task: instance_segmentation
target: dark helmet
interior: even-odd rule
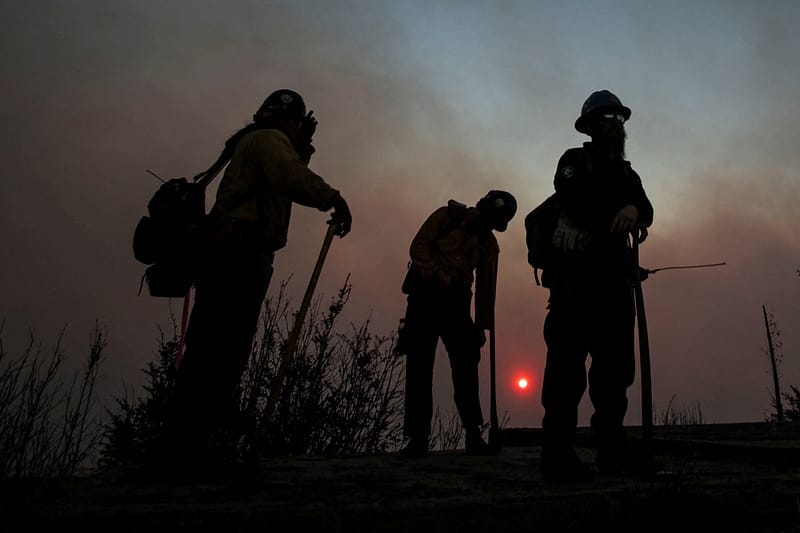
[[[253,116],[254,121],[265,118],[265,114],[286,115],[292,118],[302,119],[306,114],[306,107],[301,95],[294,91],[289,89],[280,89],[269,95],[257,111]]]
[[[600,90],[592,93],[583,104],[581,114],[575,122],[575,129],[580,132],[589,135],[587,124],[595,117],[603,113],[617,113],[622,115],[627,122],[631,115],[631,110],[627,107],[623,105],[617,96],[607,90]]]
[[[488,214],[495,223],[495,229],[502,232],[506,230],[509,222],[515,215],[517,208],[517,203],[513,195],[505,191],[497,190],[490,190],[485,197],[480,199],[476,205],[478,209]]]

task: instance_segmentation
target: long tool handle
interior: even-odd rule
[[[649,340],[639,264],[639,244],[638,235],[633,234],[633,264],[636,313],[640,353],[642,418],[642,438],[648,445],[652,437],[653,419],[651,369]]]
[[[494,325],[490,331],[490,336],[489,340],[490,346],[490,418],[489,441],[489,445],[496,450],[499,450],[501,443],[498,419],[497,411],[496,390],[496,359],[495,336],[495,330]]]
[[[324,262],[337,228],[336,224],[330,222],[313,272],[300,307],[295,317],[295,322],[288,338],[285,352],[280,365],[271,383],[270,394],[263,414],[264,420],[269,421],[279,398],[286,374],[295,352],[304,320],[312,299]]]
[[[496,384],[496,313],[497,281],[499,266],[499,261],[495,261],[489,264],[492,266],[491,277],[491,295],[491,323],[489,340],[490,356],[490,414],[489,445],[495,452],[499,452],[502,446],[497,411]]]

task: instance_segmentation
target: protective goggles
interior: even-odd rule
[[[623,124],[627,121],[626,120],[625,118],[622,114],[608,113],[603,113],[602,117],[609,120],[616,120]]]

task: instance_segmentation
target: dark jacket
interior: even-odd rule
[[[554,183],[563,210],[575,225],[588,233],[590,239],[583,250],[558,254],[551,277],[551,284],[554,279],[583,277],[587,279],[628,279],[632,273],[626,235],[610,232],[611,222],[618,211],[627,205],[637,206],[639,217],[637,223],[649,226],[653,223],[653,208],[643,188],[641,179],[628,161],[620,159],[612,161],[598,155],[591,142],[586,142],[583,147],[568,149],[559,160]]]

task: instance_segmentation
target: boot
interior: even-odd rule
[[[595,477],[595,472],[589,467],[580,461],[575,451],[571,446],[561,445],[546,445],[542,448],[541,459],[541,466],[544,479],[549,482],[556,482],[579,483],[592,481]]]
[[[467,432],[465,439],[465,451],[467,455],[478,456],[489,456],[496,455],[496,451],[491,448],[483,439],[479,432]]]
[[[400,450],[399,455],[404,458],[422,458],[428,456],[428,436],[422,437],[416,436],[411,438],[404,448]]]

